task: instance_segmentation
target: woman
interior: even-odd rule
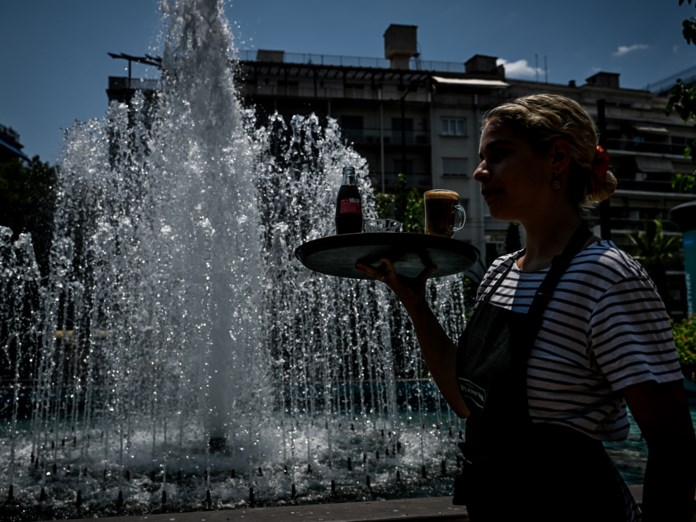
[[[582,219],[583,210],[609,197],[617,186],[606,153],[598,144],[595,123],[576,101],[558,95],[530,95],[496,107],[484,116],[480,147],[480,162],[473,174],[494,219],[519,222],[525,230],[525,250],[498,258],[487,271],[478,290],[476,307],[457,346],[447,335],[427,304],[425,286],[433,266],[412,280],[398,275],[388,258],[377,268],[360,264],[358,268],[389,286],[410,314],[425,361],[443,396],[456,413],[467,418],[462,492],[472,522],[509,520],[524,515],[533,521],[636,521],[640,514],[626,486],[603,448],[603,441],[625,440],[629,427],[626,404],[647,442],[648,454],[641,509],[643,522],[689,521],[695,492],[696,443],[669,321],[660,298],[642,266],[612,243],[592,236]]]

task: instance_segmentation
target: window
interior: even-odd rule
[[[468,162],[468,158],[443,157],[442,160],[443,176],[455,176],[464,177],[470,175]]]
[[[462,118],[442,117],[441,120],[441,134],[445,136],[466,136],[466,118]]]
[[[363,132],[364,128],[362,116],[342,115],[340,118],[340,122],[343,133],[343,137],[351,141],[359,141],[363,139]]]

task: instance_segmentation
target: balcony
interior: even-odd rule
[[[385,146],[399,146],[403,145],[412,146],[430,146],[430,134],[424,131],[404,131],[403,135],[401,130],[383,129],[380,133],[380,129],[372,128],[351,129],[343,127],[342,132],[343,138],[357,145],[379,145],[382,138]]]
[[[125,89],[132,90],[159,90],[160,86],[160,79],[154,79],[133,78],[125,77],[116,77],[110,76],[108,79],[108,89],[113,90]]]
[[[605,145],[610,154],[612,150],[617,150],[631,152],[662,154],[673,155],[682,157],[684,154],[685,144],[681,143],[671,143],[666,140],[648,139],[612,138],[607,138]]]

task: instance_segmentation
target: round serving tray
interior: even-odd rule
[[[296,248],[295,255],[307,268],[324,274],[342,277],[361,279],[369,279],[368,275],[354,268],[357,262],[378,266],[382,258],[391,259],[398,274],[408,277],[416,277],[427,266],[434,265],[437,269],[430,277],[441,277],[465,271],[475,262],[479,254],[477,249],[468,243],[453,239],[422,234],[385,232],[383,233],[363,233],[345,234],[325,237],[307,242]]]

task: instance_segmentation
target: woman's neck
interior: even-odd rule
[[[561,253],[573,234],[581,223],[580,216],[574,215],[541,224],[537,227],[532,224],[524,224],[526,237],[525,253],[517,260],[517,266],[524,271],[536,271],[550,266],[553,258]]]

